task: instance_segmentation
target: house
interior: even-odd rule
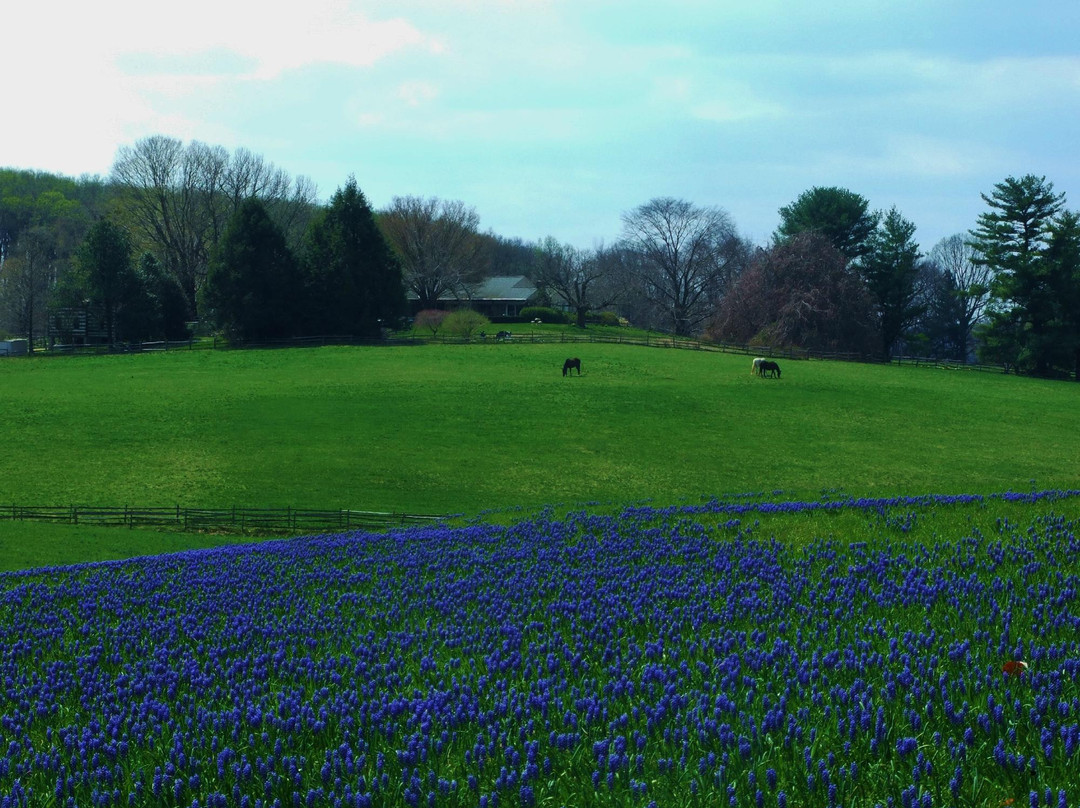
[[[533,305],[540,305],[538,288],[526,276],[493,276],[476,283],[464,284],[456,290],[444,292],[439,298],[439,306],[445,309],[470,308],[490,318],[499,318],[518,317],[523,308]],[[409,290],[407,297],[414,312],[419,308],[419,300],[416,294]]]

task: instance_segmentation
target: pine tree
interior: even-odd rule
[[[306,302],[305,327],[307,333],[377,337],[381,327],[393,327],[406,308],[401,268],[378,228],[372,211],[354,179],[350,178],[344,187],[335,193],[328,208],[311,223],[306,239],[303,262],[308,292]]]
[[[1017,364],[1042,376],[1049,373],[1055,348],[1054,322],[1056,304],[1051,265],[1047,258],[1053,222],[1064,204],[1064,194],[1055,194],[1051,183],[1044,178],[1027,175],[1019,179],[1011,177],[996,185],[991,196],[982,195],[990,210],[980,215],[970,243],[978,254],[977,261],[991,268],[994,273],[992,292],[995,302],[984,336],[990,336],[995,350],[1015,357]]]
[[[137,278],[131,262],[131,243],[125,231],[107,219],[101,219],[89,230],[78,254],[78,260],[85,282],[91,305],[101,311],[109,343],[114,345],[124,332],[122,313],[137,287]]]
[[[919,301],[919,245],[914,241],[915,225],[905,219],[894,206],[882,219],[880,224],[867,240],[867,251],[859,267],[875,304],[881,341],[881,358],[887,362],[890,357],[893,344],[923,312],[925,308]]]
[[[233,216],[211,263],[202,295],[205,305],[209,306],[215,323],[232,337],[243,340],[283,338],[294,335],[299,311],[297,300],[301,293],[302,279],[283,232],[271,219],[262,202],[253,198],[245,201]]]
[[[187,324],[188,316],[187,301],[182,289],[173,277],[168,274],[163,264],[150,252],[143,254],[139,261],[138,274],[152,302],[155,320],[152,325],[152,331],[147,335],[151,338],[163,338],[167,340],[179,340],[188,338],[189,334]]]
[[[1050,265],[1051,285],[1054,290],[1057,314],[1052,324],[1051,332],[1055,335],[1057,352],[1061,366],[1072,370],[1075,380],[1080,381],[1080,214],[1064,210],[1051,226],[1050,239],[1046,256]]]
[[[800,195],[798,199],[790,205],[780,208],[781,224],[775,235],[776,241],[782,242],[802,232],[816,232],[825,237],[849,260],[858,259],[867,252],[869,239],[878,223],[878,216],[868,212],[869,203],[864,197],[847,189],[836,187],[815,187]]]

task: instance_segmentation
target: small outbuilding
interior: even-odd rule
[[[26,356],[28,353],[28,342],[25,338],[6,341],[0,341],[0,357],[5,356]]]

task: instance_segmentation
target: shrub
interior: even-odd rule
[[[471,309],[461,309],[449,313],[442,322],[442,326],[448,334],[468,339],[480,330],[491,324],[489,319],[483,315]]]
[[[615,312],[608,311],[592,312],[586,318],[587,322],[607,326],[618,326],[622,324],[619,317]]]
[[[520,313],[520,319],[526,322],[530,322],[536,319],[540,319],[544,324],[564,324],[569,322],[568,316],[562,311],[550,307],[534,306],[523,308]]]

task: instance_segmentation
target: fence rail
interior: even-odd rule
[[[399,527],[408,527],[434,523],[445,518],[441,516],[342,509],[335,510],[230,508],[219,509],[171,507],[24,506],[13,504],[0,506],[0,520],[37,521],[83,525],[138,527],[168,527],[190,531],[272,534],[358,530],[384,530]]]

